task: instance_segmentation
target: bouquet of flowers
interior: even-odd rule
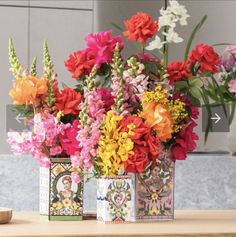
[[[33,127],[32,131],[17,133],[9,133],[8,141],[11,145],[14,154],[30,153],[39,160],[41,165],[50,167],[50,157],[70,157],[74,168],[72,176],[75,181],[79,183],[85,171],[94,172],[95,177],[117,175],[129,172],[141,173],[157,162],[160,155],[167,150],[171,152],[173,161],[186,159],[187,152],[192,152],[196,147],[195,141],[199,138],[194,131],[199,113],[197,108],[202,102],[208,104],[207,92],[210,79],[218,72],[221,62],[220,58],[211,45],[199,44],[190,52],[191,44],[195,34],[204,22],[206,17],[196,26],[188,42],[184,61],[176,61],[168,62],[168,48],[171,43],[179,43],[184,41],[175,30],[178,23],[182,26],[187,25],[188,14],[185,6],[181,5],[176,1],[172,0],[166,9],[161,8],[159,20],[154,20],[147,13],[141,12],[124,21],[125,29],[122,33],[128,41],[134,41],[140,45],[140,51],[132,55],[127,59],[122,58],[121,53],[124,48],[121,36],[112,37],[112,30],[94,34],[90,34],[85,37],[86,48],[72,53],[66,61],[65,65],[77,83],[75,88],[65,87],[60,89],[46,42],[44,46],[44,73],[42,77],[38,76],[36,70],[36,60],[34,60],[30,71],[24,70],[18,60],[11,40],[10,43],[10,58],[11,70],[15,78],[10,94],[17,112],[25,115]],[[230,82],[230,88],[233,88],[233,82]]]

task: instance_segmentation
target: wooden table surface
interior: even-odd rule
[[[174,221],[169,221],[142,223],[118,224],[106,224],[98,223],[94,220],[88,220],[77,222],[48,222],[39,219],[39,214],[36,212],[13,212],[13,219],[11,223],[4,225],[0,225],[0,237],[25,237],[29,236],[34,237],[44,237],[48,236],[61,237],[97,237],[104,236],[102,237],[141,236],[145,237],[164,236],[179,236],[177,237],[188,236],[192,237],[195,236],[228,236],[226,237],[236,236],[236,210],[234,211],[176,211]]]

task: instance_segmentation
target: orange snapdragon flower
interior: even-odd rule
[[[171,137],[173,132],[173,125],[170,114],[164,105],[153,102],[150,102],[143,105],[143,112],[141,113],[141,117],[145,119],[148,124],[155,130],[160,141],[164,142],[168,141]]]
[[[20,77],[15,80],[13,84],[13,88],[11,89],[9,94],[13,99],[13,103],[16,105],[22,105],[31,103],[35,102],[36,99],[38,95],[43,95],[47,93],[48,88],[47,84],[47,80],[44,78],[39,78],[41,79],[32,76],[26,75],[27,76]]]

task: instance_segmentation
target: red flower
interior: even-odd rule
[[[69,55],[69,59],[66,61],[65,62],[65,66],[67,67],[68,71],[72,73],[72,78],[78,78],[83,74],[88,75],[91,71],[95,63],[95,61],[93,58],[89,58],[87,53],[86,50],[82,50],[84,51],[79,51],[72,53],[74,54]]]
[[[134,154],[129,156],[128,160],[124,163],[124,168],[126,172],[137,173],[141,173],[145,171],[148,164],[149,164],[149,159],[148,161],[147,156],[145,152],[141,152],[140,154],[140,148],[139,150],[135,147],[133,151],[134,151]]]
[[[152,136],[152,131],[150,127],[146,124],[145,124],[141,118],[134,116],[128,116],[128,117],[122,120],[120,125],[123,131],[128,131],[128,126],[132,124],[136,128],[132,129],[133,135],[130,136],[131,140],[135,143],[134,144],[133,154],[129,156],[128,160],[124,163],[124,167],[126,172],[139,173],[144,172],[148,164],[159,156],[159,152],[160,144],[158,138],[156,138],[153,134]]]
[[[183,79],[186,78],[190,77],[189,68],[189,64],[188,62],[174,61],[167,66],[167,70],[168,74],[169,74],[168,79],[171,85],[173,85],[175,81],[178,81]]]
[[[60,140],[61,145],[63,149],[69,157],[70,156],[75,155],[76,152],[80,151],[79,144],[79,143],[76,138],[78,133],[79,128],[78,127],[80,124],[79,120],[75,120],[71,126],[67,128],[64,132],[64,134],[61,134],[59,138]]]
[[[127,29],[128,30],[123,32],[124,36],[128,37],[128,40],[137,41],[141,43],[146,43],[147,40],[152,37],[157,33],[159,27],[157,21],[153,21],[151,17],[146,13],[142,12],[138,12],[137,14],[132,16],[131,18],[124,21],[125,26],[126,26]]]
[[[80,110],[79,111],[79,106],[81,99],[81,94],[73,89],[71,88],[66,88],[59,92],[59,90],[56,94],[56,100],[55,105],[58,111],[63,111],[64,114],[78,114]]]
[[[192,65],[195,65],[196,61],[200,63],[200,70],[201,72],[205,72],[209,71],[213,73],[215,73],[218,71],[217,67],[220,63],[220,59],[218,54],[214,51],[213,47],[204,44],[200,44],[196,46],[196,47],[189,55],[189,60]]]
[[[109,111],[114,104],[114,98],[111,93],[111,91],[106,88],[101,88],[97,90],[97,92],[101,97],[102,100],[104,104],[103,106],[107,113],[108,110]]]
[[[195,141],[199,139],[198,135],[193,131],[194,129],[197,125],[194,121],[190,121],[192,122],[183,130],[178,134],[176,140],[176,144],[172,146],[171,151],[173,160],[175,161],[178,160],[185,160],[187,155],[187,152],[191,152],[196,148],[196,144]]]
[[[111,62],[113,57],[115,47],[117,43],[119,43],[119,47],[121,51],[123,48],[122,36],[116,36],[118,37],[111,38],[112,31],[110,30],[111,31],[102,32],[95,34],[89,34],[85,37],[85,41],[87,46],[86,51],[87,52],[89,57],[95,59],[95,63],[99,68],[101,64],[108,62]]]

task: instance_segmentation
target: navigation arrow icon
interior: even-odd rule
[[[21,124],[21,120],[24,120],[26,118],[21,116],[23,115],[19,114],[16,116],[16,121],[20,124]]]
[[[215,120],[215,124],[217,124],[221,119],[221,117],[216,113],[215,112],[215,117],[211,117],[211,120]]]

